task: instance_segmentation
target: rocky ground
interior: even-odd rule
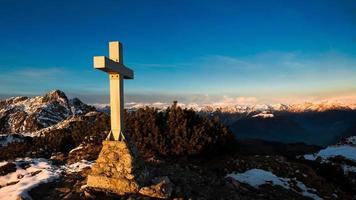
[[[308,160],[303,157],[292,159],[286,157],[294,157],[290,151],[289,156],[274,155],[253,155],[237,153],[233,155],[217,157],[211,159],[189,158],[183,159],[146,157],[145,162],[148,167],[152,178],[157,177],[168,177],[172,191],[170,195],[170,199],[295,199],[355,199],[355,178],[356,172],[350,170],[346,176],[336,163],[332,164]],[[100,145],[85,143],[74,149],[67,155],[60,153],[52,156],[48,161],[57,171],[56,177],[29,190],[28,195],[34,199],[151,199],[142,195],[136,194],[120,196],[103,191],[96,191],[86,186],[86,178],[90,171],[90,167],[100,151]],[[258,169],[263,172],[269,172],[279,179],[285,182],[288,186],[267,179],[256,187],[253,183],[231,176],[241,174],[253,169]],[[21,167],[26,168],[31,161],[24,161],[20,166],[18,160],[0,167],[0,175],[8,174]],[[348,160],[350,166],[356,166],[352,161]],[[247,145],[252,145],[250,140]]]

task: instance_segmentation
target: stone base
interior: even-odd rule
[[[140,157],[136,148],[130,141],[128,138],[124,141],[103,141],[103,147],[96,162],[92,167],[92,171],[88,177],[87,181],[87,185],[90,187],[106,190],[122,195],[130,193],[137,193],[142,186],[146,183],[148,176],[148,172],[145,166],[143,161]]]
[[[88,175],[87,185],[91,187],[96,188],[107,190],[118,194],[119,195],[123,195],[129,193],[135,193],[139,192],[139,186],[137,182],[130,180],[130,181],[126,179],[122,178],[111,178],[103,176],[98,176]]]

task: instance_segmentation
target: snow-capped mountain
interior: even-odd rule
[[[54,90],[42,96],[32,97],[14,97],[1,101],[0,102],[0,133],[23,133],[35,131],[58,123],[74,115],[83,114],[96,109],[94,107],[86,105],[76,98],[71,100],[68,99],[64,92],[58,90]]]
[[[296,104],[267,104],[245,105],[233,105],[209,104],[189,104],[179,103],[178,105],[181,107],[203,112],[213,112],[217,111],[229,113],[242,113],[265,112],[270,112],[283,111],[296,113],[305,112],[321,112],[329,110],[352,110],[356,109],[356,104],[348,104],[344,103],[334,102],[324,101],[326,102],[313,102],[315,103],[308,102]],[[133,110],[148,106],[150,107],[154,107],[158,109],[164,109],[170,106],[170,104],[157,102],[153,103],[144,103],[130,102],[125,104],[125,108]],[[103,105],[99,105],[100,108],[104,107]]]

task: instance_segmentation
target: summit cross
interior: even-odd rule
[[[134,79],[134,71],[124,65],[123,60],[123,48],[121,43],[117,41],[112,41],[114,42],[109,42],[109,58],[102,56],[94,56],[94,68],[101,70],[109,74],[110,86],[110,98],[111,126],[111,130],[107,138],[109,140],[121,140],[125,139],[124,132],[123,120],[124,106],[124,95],[123,79]]]

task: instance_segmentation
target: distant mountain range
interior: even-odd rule
[[[336,142],[341,138],[348,136],[356,135],[356,103],[349,104],[336,102],[326,102],[311,103],[309,102],[304,103],[287,105],[288,104],[279,104],[269,105],[265,104],[253,105],[219,105],[215,104],[209,105],[185,104],[178,104],[182,107],[192,109],[204,115],[211,117],[218,117],[225,124],[229,126],[238,139],[259,139],[292,143],[297,142],[305,142],[305,143],[325,146]],[[151,106],[160,109],[165,109],[170,104],[158,103],[147,104],[141,103],[129,103],[125,105],[129,110],[133,110],[147,106]],[[109,107],[102,107],[102,110],[109,112]]]
[[[180,103],[179,105],[186,108],[190,108],[205,116],[212,117],[217,117],[233,131],[237,138],[244,139],[261,139],[273,141],[288,142],[305,142],[309,144],[324,145],[328,145],[334,143],[343,137],[356,135],[356,108],[355,104],[347,104],[327,102],[320,103],[308,103],[288,105],[283,104],[269,105],[240,105],[232,106],[204,105],[200,106],[195,104],[185,105]],[[110,110],[108,106],[94,106],[85,104],[76,98],[72,99],[68,99],[64,92],[58,90],[54,90],[42,96],[34,97],[13,97],[0,101],[0,134],[16,133],[20,133],[24,135],[31,135],[39,133],[45,128],[54,126],[68,122],[75,116],[84,115],[92,111],[97,111],[106,113]],[[134,110],[146,106],[151,106],[160,109],[168,108],[169,104],[159,103],[149,104],[127,103],[125,107],[129,110]]]
[[[245,113],[260,112],[281,111],[292,112],[296,113],[301,112],[321,112],[329,110],[356,110],[356,103],[345,103],[330,101],[324,101],[322,102],[308,102],[296,104],[267,104],[245,105],[237,105],[211,104],[201,104],[203,105],[195,104],[190,104],[178,103],[178,105],[184,108],[188,108],[192,109],[196,111],[209,112],[213,112],[218,111],[228,113]],[[153,107],[160,109],[164,109],[171,105],[170,104],[158,102],[154,103],[142,103],[130,102],[125,104],[126,109],[135,109],[142,108],[146,106]],[[96,105],[96,107],[101,108],[107,108],[107,105],[103,104],[104,105]]]
[[[326,101],[324,102],[312,103],[308,102],[304,103],[287,105],[288,104],[279,104],[269,105],[265,104],[253,105],[220,105],[216,104],[208,105],[186,104],[178,104],[182,107],[192,109],[204,115],[211,117],[217,117],[233,131],[237,138],[244,139],[259,139],[292,143],[297,142],[304,142],[310,144],[322,145],[323,146],[335,143],[342,137],[356,135],[356,103],[350,104],[335,102],[330,102]],[[133,110],[147,106],[151,106],[160,109],[165,109],[170,104],[158,103],[147,104],[143,103],[127,103],[126,106],[128,110]],[[109,107],[100,108],[109,113]]]

